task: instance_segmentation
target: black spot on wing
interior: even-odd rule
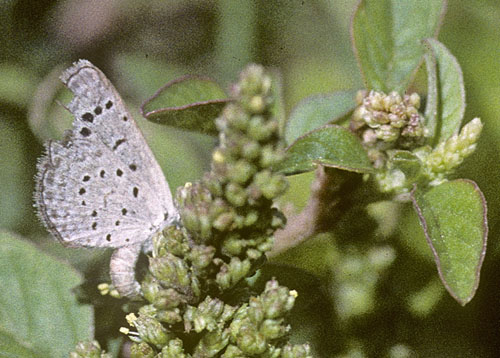
[[[88,137],[91,133],[90,129],[86,127],[84,127],[80,130],[80,134],[85,137]]]
[[[81,116],[82,120],[88,122],[92,123],[94,119],[94,117],[91,113],[87,112]]]

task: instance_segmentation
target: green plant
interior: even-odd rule
[[[243,74],[243,82],[228,95],[210,79],[189,76],[172,81],[143,105],[141,112],[150,121],[216,137],[223,133],[212,157],[211,170],[200,180],[180,188],[177,195],[184,225],[158,233],[141,283],[145,301],[133,302],[112,297],[116,293],[107,283],[99,286],[104,296],[88,294],[106,279],[98,253],[71,253],[87,274],[85,283],[73,268],[14,235],[2,233],[0,275],[8,298],[0,308],[0,352],[23,357],[62,356],[72,349],[72,357],[113,357],[125,346],[134,357],[242,356],[283,357],[321,356],[352,357],[373,356],[410,357],[415,349],[400,335],[409,327],[400,325],[392,332],[383,324],[388,317],[428,317],[446,290],[463,306],[475,296],[486,248],[487,227],[485,198],[475,183],[467,179],[455,179],[455,170],[475,150],[483,125],[477,118],[464,125],[465,93],[460,65],[443,44],[435,40],[445,11],[445,1],[360,1],[352,22],[353,42],[366,88],[312,96],[297,104],[285,122],[279,77],[263,75],[259,66],[249,67]],[[314,340],[310,346],[289,344],[288,337],[302,327],[286,325],[296,298],[313,299],[318,284],[302,289],[287,283],[291,290],[277,284],[288,274],[304,280],[302,272],[280,266],[273,274],[277,280],[267,280],[265,256],[322,274],[322,286],[331,298],[320,306],[322,317],[314,316],[312,326],[323,328],[322,318],[333,328],[334,349],[324,349]],[[402,231],[418,229],[411,221],[411,209],[419,220],[442,280],[429,279],[422,259],[414,252],[407,253],[396,238]],[[295,214],[278,200],[286,185],[283,176],[316,171],[309,199],[302,212]],[[93,338],[92,306],[98,314],[95,324],[101,344],[110,352],[105,354],[97,342],[85,341],[74,347],[72,341]],[[41,138],[52,137],[60,125],[49,123],[34,130]],[[322,332],[299,337],[321,337],[322,342],[333,340]],[[84,305],[68,292],[83,281],[77,295]],[[28,101],[29,96],[15,93],[10,96],[16,101]],[[311,238],[304,251],[290,249]],[[118,337],[116,325],[121,318],[122,334]],[[179,143],[176,131],[168,141]],[[326,308],[330,302],[335,311],[331,316]],[[49,247],[52,252],[68,255],[57,248]],[[281,208],[288,215],[287,225],[281,214]],[[33,110],[32,118],[46,114]],[[233,53],[228,39],[225,52]],[[309,252],[314,251],[315,262],[310,262]],[[25,83],[33,88],[33,75]],[[243,59],[247,59],[251,53],[245,48]],[[261,88],[263,96],[252,91]],[[427,89],[422,86],[425,74]],[[410,262],[402,266],[401,258]]]
[[[462,306],[471,300],[478,286],[480,269],[485,255],[487,231],[486,202],[482,193],[473,181],[462,179],[449,180],[455,169],[475,150],[483,125],[477,117],[462,127],[465,105],[465,93],[460,66],[445,46],[435,39],[445,7],[445,1],[430,1],[420,2],[360,1],[353,18],[352,27],[353,44],[367,89],[358,91],[355,98],[344,93],[333,94],[325,105],[325,98],[313,97],[299,105],[287,124],[286,137],[289,144],[287,158],[278,165],[283,172],[291,174],[312,170],[319,165],[326,176],[332,176],[337,183],[350,180],[353,175],[340,173],[339,170],[364,174],[362,187],[372,185],[370,194],[358,199],[349,198],[350,192],[335,191],[335,195],[313,197],[312,200],[340,202],[362,200],[367,204],[389,199],[399,202],[412,202],[417,213],[435,259],[441,280],[448,291]],[[421,100],[417,93],[405,92],[424,58],[427,72],[427,95],[424,112],[420,112]],[[306,211],[307,217],[329,215],[329,228],[334,227],[340,216],[320,212],[327,205],[317,204],[316,212]],[[322,178],[319,186],[331,185],[329,178]],[[311,228],[310,233],[326,230]]]

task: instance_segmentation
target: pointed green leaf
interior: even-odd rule
[[[216,136],[217,132],[214,119],[221,113],[223,107],[229,100],[220,86],[213,81],[207,78],[192,76],[184,76],[168,83],[156,93],[141,106],[141,112],[144,117],[153,122],[165,124],[179,128]]]
[[[365,150],[356,136],[348,130],[337,125],[327,125],[310,132],[299,138],[287,148],[287,157],[275,169],[281,171],[286,174],[292,174],[314,170],[317,164],[349,171],[364,173],[371,172],[373,168]]]
[[[425,55],[428,80],[428,91],[427,104],[425,114],[426,122],[426,126],[429,130],[433,145],[446,140],[453,135],[459,132],[465,110],[465,92],[461,68],[456,59],[443,44],[434,39],[426,39],[424,42],[429,52]]]
[[[66,357],[78,341],[91,338],[91,332],[93,320],[92,310],[90,306],[79,305],[71,289],[81,283],[81,277],[72,267],[57,260],[38,249],[33,245],[10,234],[1,231],[0,236],[0,281],[2,285],[0,292],[0,335],[10,336],[17,342],[23,345],[25,352],[34,351],[37,357]],[[11,340],[5,349],[13,351],[23,349]],[[25,356],[29,357],[27,352]]]
[[[445,0],[361,0],[355,12],[351,26],[353,45],[367,88],[386,92],[395,91],[404,92],[421,62],[424,51],[421,40],[436,36],[445,10],[446,4]]]
[[[477,184],[470,180],[460,179],[450,182],[446,182],[431,189],[427,193],[422,193],[415,187],[412,192],[412,200],[434,257],[440,278],[448,291],[461,305],[465,305],[472,299],[478,286],[481,266],[486,252],[487,231],[486,201]]]
[[[328,123],[332,123],[346,115],[356,107],[355,96],[357,91],[352,90],[350,91],[341,91],[329,94],[317,95],[311,96],[301,101],[293,110],[286,125],[285,134],[286,143],[291,143],[301,136]]]

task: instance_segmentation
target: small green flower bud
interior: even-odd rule
[[[379,111],[375,111],[377,112],[373,112],[373,120],[378,124],[386,124],[390,121],[387,113],[385,112]]]
[[[266,339],[277,339],[282,337],[286,334],[289,329],[288,328],[280,324],[282,320],[266,319],[261,323],[259,331]]]
[[[169,341],[168,344],[163,347],[161,353],[158,357],[159,358],[188,358],[188,355],[184,354],[183,343],[179,338],[176,338]]]
[[[180,258],[170,254],[157,258],[150,258],[150,270],[153,275],[165,285],[168,287],[182,288],[186,291],[189,287],[190,282],[189,269],[186,262]]]
[[[216,277],[216,281],[219,286],[223,289],[227,289],[233,286],[243,278],[248,275],[251,267],[251,262],[247,259],[242,261],[237,257],[232,257],[230,263],[222,265]]]
[[[420,97],[417,93],[413,93],[408,97],[407,102],[408,104],[418,109],[420,108]]]
[[[373,112],[369,112],[365,114],[364,119],[365,123],[371,128],[375,129],[380,127],[381,123],[377,120]]]
[[[261,257],[264,254],[260,251],[255,249],[248,249],[246,253],[246,255],[249,259],[254,261]]]
[[[189,255],[189,258],[193,266],[198,269],[202,269],[206,267],[211,263],[213,258],[215,254],[215,248],[212,246],[197,245],[192,248],[192,250]]]
[[[384,110],[383,98],[384,94],[379,92],[371,91],[368,97],[366,98],[365,99],[365,103],[369,105],[372,109],[376,111],[380,111]]]
[[[189,306],[185,315],[185,320],[189,325],[193,324],[193,329],[200,334],[203,330],[214,331],[219,327],[223,327],[227,320],[231,319],[236,309],[235,308],[225,304],[221,300],[207,296],[203,302],[202,302],[196,307]]]
[[[241,95],[246,96],[252,96],[260,94],[267,95],[270,90],[271,82],[269,76],[265,75],[263,67],[255,64],[251,64],[245,69],[241,72],[240,77],[240,81],[235,89],[236,91],[235,96]]]
[[[239,348],[245,353],[249,355],[255,355],[262,354],[266,351],[267,341],[263,335],[251,329],[245,330],[240,330],[239,334],[237,337],[237,343]]]
[[[260,145],[257,141],[249,139],[242,144],[242,146],[241,151],[244,158],[248,160],[252,160],[258,157],[260,153],[260,149],[261,149]]]
[[[356,102],[359,106],[362,105],[364,98],[367,97],[368,93],[368,91],[364,90],[360,90],[356,92],[355,100]]]
[[[167,324],[171,325],[182,322],[182,317],[180,313],[180,309],[179,308],[175,308],[173,309],[165,310],[161,310],[156,313],[156,318],[161,322],[167,323]]]
[[[218,329],[218,330],[211,332],[206,333],[199,342],[195,348],[194,353],[194,357],[214,357],[228,345],[230,337],[229,329]]]
[[[254,210],[250,210],[246,215],[244,219],[243,225],[248,227],[254,225],[257,221],[259,217],[259,215],[258,211]]]
[[[390,125],[383,125],[378,128],[375,131],[377,138],[385,142],[392,142],[398,139],[399,135],[399,131],[395,128]]]
[[[244,358],[245,356],[244,354],[237,346],[233,345],[229,344],[231,345],[228,345],[224,353],[221,357],[222,358]]]
[[[130,357],[133,358],[154,358],[156,353],[155,352],[153,348],[146,343],[145,342],[142,342],[138,343],[133,343],[130,349]]]
[[[144,298],[148,301],[152,303],[157,299],[162,288],[158,281],[152,276],[150,275],[146,275],[145,279],[142,281],[141,286],[142,291]]]
[[[218,180],[217,179],[213,173],[210,172],[205,174],[203,178],[203,183],[204,185],[210,192],[214,197],[222,196],[223,192],[222,186],[220,181]]]
[[[262,96],[255,96],[251,97],[247,104],[249,110],[254,113],[257,114],[263,113],[266,108],[266,104]]]
[[[100,346],[98,342],[94,340],[95,341],[86,341],[80,342],[75,346],[75,351],[70,353],[69,356],[71,358],[111,358],[111,355],[106,353],[102,351]]]
[[[371,146],[375,144],[377,140],[377,136],[376,131],[370,128],[365,130],[364,129],[362,136],[362,141],[365,146]]]
[[[273,199],[277,197],[283,193],[287,189],[288,184],[285,178],[280,174],[271,174],[271,172],[267,170],[263,170],[254,176],[254,182],[261,192],[264,197],[268,199]]]
[[[187,206],[182,207],[180,211],[180,214],[182,222],[185,228],[191,232],[199,232],[201,227],[197,212],[196,211],[193,206],[189,206],[185,205]]]
[[[235,256],[240,255],[243,249],[246,245],[245,240],[241,239],[239,235],[234,235],[223,242],[222,248],[222,252],[226,255],[231,256]]]
[[[246,159],[240,159],[233,165],[229,169],[228,176],[230,180],[242,185],[246,184],[247,182],[252,176],[256,171],[255,165],[250,164]]]
[[[232,127],[241,131],[246,131],[247,127],[250,117],[241,107],[236,104],[232,103],[227,105],[224,109],[222,118],[226,119],[227,123]],[[221,128],[219,130],[223,131],[227,128]]]
[[[273,236],[269,236],[266,240],[259,244],[257,247],[258,250],[264,253],[271,250],[273,248],[274,244],[274,238]]]
[[[247,316],[251,321],[252,322],[257,325],[259,324],[266,318],[264,308],[261,300],[260,297],[251,297],[249,301],[249,305],[246,314]]]
[[[211,238],[212,234],[211,227],[212,229],[212,222],[210,216],[206,214],[199,213],[200,231],[199,229],[200,238],[201,238],[206,241],[207,240]]]
[[[226,186],[225,195],[229,203],[237,207],[243,206],[245,203],[247,199],[247,195],[244,188],[243,189],[240,185],[231,182]]]
[[[389,110],[391,113],[396,115],[399,117],[404,119],[406,115],[406,108],[403,103],[400,103],[393,105]]]
[[[379,186],[380,191],[387,193],[395,191],[401,193],[409,191],[406,180],[406,176],[400,169],[395,169],[390,171],[388,170],[376,174],[375,177]]]
[[[167,252],[173,254],[177,256],[182,256],[186,254],[190,249],[189,244],[186,238],[186,234],[184,230],[180,229],[175,226],[171,226],[163,231],[163,234],[166,238],[165,247],[166,251],[163,255]]]
[[[265,124],[265,119],[263,116],[255,115],[250,120],[247,132],[250,138],[256,141],[264,141],[268,139],[274,133],[268,129]]]
[[[267,145],[262,148],[261,154],[261,158],[259,162],[260,166],[263,168],[268,168],[274,165],[280,161],[282,160],[281,153],[277,153],[275,149],[272,145]]]
[[[367,115],[371,115],[370,113],[365,106],[358,106],[353,113],[352,118],[353,121],[360,122],[365,122],[365,118]]]
[[[279,286],[278,282],[275,280],[271,280],[266,283],[266,287],[264,293],[259,297],[261,298],[266,318],[278,318],[282,316],[287,312],[293,307],[295,301],[296,295],[292,294],[286,287]]]
[[[308,344],[298,345],[294,345],[288,344],[282,349],[281,358],[312,358],[312,356],[310,351],[310,347]]]
[[[133,321],[133,325],[136,329],[140,337],[144,342],[149,343],[159,348],[166,344],[169,340],[173,338],[171,333],[166,330],[161,323],[152,317],[145,315],[140,315]]]
[[[391,113],[387,116],[389,117],[390,125],[395,128],[399,128],[398,129],[403,127],[409,122],[404,118],[392,113]]]
[[[212,224],[214,228],[220,231],[225,231],[229,229],[234,220],[235,215],[234,212],[226,212],[221,214],[214,220]]]

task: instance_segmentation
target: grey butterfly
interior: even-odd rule
[[[113,284],[122,296],[135,297],[140,294],[140,286],[135,278],[135,265],[141,250],[151,246],[151,236],[179,218],[166,180],[161,169],[136,124],[126,109],[118,93],[103,73],[87,60],[80,60],[62,74],[61,80],[73,93],[75,98],[66,106],[75,117],[72,130],[66,132],[63,141],[49,141],[46,145],[46,153],[40,160],[37,167],[35,202],[39,215],[49,232],[64,245],[70,247],[98,247],[115,248],[110,262],[110,273]]]

